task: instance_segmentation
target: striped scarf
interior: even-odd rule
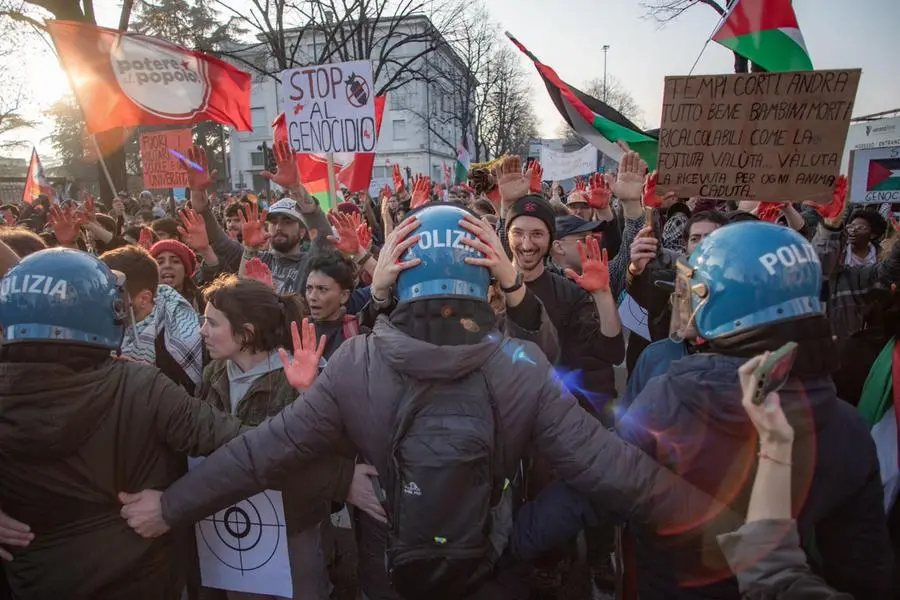
[[[203,343],[200,334],[200,325],[198,316],[191,304],[172,287],[165,285],[158,285],[153,312],[133,327],[127,327],[122,348],[123,355],[152,364],[156,364],[156,340],[160,333],[165,332],[165,348],[193,382],[199,385],[202,379],[203,365]]]

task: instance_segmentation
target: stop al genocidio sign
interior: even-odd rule
[[[753,200],[779,202],[830,201],[835,181],[838,176],[861,71],[857,69],[842,70],[677,77],[666,77],[659,143],[659,189],[665,192],[673,191],[680,197],[700,197],[734,200]]]
[[[369,60],[308,66],[284,71],[281,75],[283,100],[289,144],[297,153],[369,153],[374,151],[377,140],[375,121],[375,98],[372,68]]]

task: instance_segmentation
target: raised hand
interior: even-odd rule
[[[600,250],[598,239],[591,237],[586,239],[586,243],[578,242],[577,246],[582,265],[582,274],[578,275],[573,269],[566,269],[565,274],[586,291],[590,293],[601,292],[609,292],[610,288],[608,258],[606,249]]]
[[[650,225],[641,229],[630,246],[630,260],[629,270],[633,276],[640,275],[645,269],[647,265],[651,261],[656,257],[659,246],[659,242],[653,235],[653,229]]]
[[[72,207],[61,208],[57,205],[52,205],[49,210],[48,221],[51,226],[58,241],[61,246],[73,246],[81,230],[81,225],[86,223],[86,219],[83,215],[73,212]]]
[[[367,223],[361,223],[357,229],[357,237],[360,247],[367,251],[371,250],[373,239],[373,232]]]
[[[93,197],[89,194],[85,192],[84,201],[79,211],[78,211],[83,217],[86,222],[96,222],[96,211]]]
[[[622,202],[641,201],[647,166],[636,152],[625,152],[620,163],[616,181],[612,186],[613,192]]]
[[[329,222],[333,227],[338,236],[330,235],[327,238],[338,250],[346,256],[352,257],[357,255],[361,246],[358,236],[358,230],[361,224],[361,218],[359,214],[355,213],[351,215],[339,212],[340,211],[330,210],[327,216]]]
[[[657,180],[658,176],[656,171],[655,171],[645,178],[642,193],[642,203],[645,208],[650,208],[657,209],[662,208],[665,199],[657,193]]]
[[[843,174],[837,178],[833,192],[832,202],[826,205],[816,202],[806,202],[805,204],[812,207],[826,220],[833,223],[839,221],[845,211],[848,192],[848,184],[847,179]]]
[[[434,186],[433,195],[439,200],[437,201],[442,201],[444,197],[445,193],[445,187],[441,184],[437,184]]]
[[[415,244],[420,240],[420,235],[408,236],[421,225],[415,215],[408,217],[387,236],[384,246],[380,252],[376,267],[373,273],[371,287],[373,294],[381,298],[386,298],[401,272],[421,263],[421,259],[417,258],[407,261],[401,261],[402,256]]]
[[[259,281],[265,284],[270,288],[274,290],[275,288],[272,273],[268,266],[257,257],[255,257],[245,263],[244,272],[244,278]]]
[[[534,160],[531,164],[531,169],[530,192],[535,193],[541,193],[543,189],[542,186],[543,169],[541,164],[538,160]]]
[[[396,194],[400,195],[405,192],[405,185],[400,168],[399,164],[394,164],[392,172],[392,179],[394,186],[394,190]]]
[[[286,189],[297,188],[301,183],[296,158],[296,154],[287,141],[282,140],[274,143],[272,148],[278,171],[274,174],[268,171],[263,171],[260,175]]]
[[[747,361],[738,369],[738,373],[743,395],[741,403],[757,430],[761,444],[779,444],[784,445],[791,444],[794,439],[794,430],[787,420],[780,404],[780,395],[776,392],[769,394],[763,403],[758,405],[753,402],[758,383],[754,375],[755,370],[767,359],[770,353],[766,352]]]
[[[476,236],[476,240],[466,237],[461,238],[461,243],[479,252],[482,257],[465,257],[465,263],[472,265],[487,267],[492,275],[504,287],[511,287],[515,282],[517,275],[516,269],[512,264],[503,248],[501,241],[492,226],[480,219],[471,215],[466,215],[464,219],[460,221],[460,226]]]
[[[302,322],[302,338],[295,321],[291,323],[291,332],[293,344],[293,359],[290,358],[286,350],[279,348],[279,354],[287,380],[294,389],[300,391],[310,387],[315,380],[326,346],[326,335],[321,335],[317,345],[315,325],[305,317]]]
[[[192,145],[185,154],[187,160],[179,159],[179,162],[187,174],[188,186],[191,190],[204,191],[208,189],[213,183],[217,174],[215,170],[210,173],[209,164],[205,148],[197,145]]]
[[[431,201],[430,200],[431,183],[429,177],[424,175],[416,175],[413,186],[412,198],[410,204],[411,211]]]
[[[178,227],[178,231],[181,236],[184,243],[197,252],[202,252],[208,249],[210,246],[204,218],[201,214],[191,209],[185,209],[181,214],[182,227]]]
[[[522,170],[521,159],[517,156],[509,156],[502,160],[497,167],[497,178],[500,197],[503,204],[510,205],[529,193],[530,187],[531,171],[523,173]]]
[[[575,177],[575,192],[586,192],[586,183],[583,177]]]
[[[386,183],[382,188],[380,192],[380,201],[383,203],[387,201],[391,197],[392,193],[391,189]]]
[[[772,223],[776,223],[778,219],[782,214],[783,206],[781,203],[767,202],[759,202],[754,212],[761,221]]]
[[[591,207],[600,210],[606,209],[609,205],[612,194],[612,190],[605,176],[599,173],[595,173],[589,179],[589,183],[590,193],[588,197],[588,202]]]
[[[152,230],[145,226],[141,228],[141,232],[138,241],[138,245],[148,251],[149,251],[153,244],[153,237]]]
[[[241,224],[243,245],[248,248],[256,250],[264,246],[268,240],[269,235],[266,229],[266,216],[267,212],[264,210],[260,213],[258,206],[254,203],[249,203],[246,208],[246,217],[244,211],[237,211]]]

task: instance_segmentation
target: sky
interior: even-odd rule
[[[638,0],[485,0],[493,19],[514,35],[543,62],[556,70],[563,80],[577,86],[603,75],[603,44],[609,45],[607,71],[630,91],[641,108],[644,125],[655,128],[659,122],[664,76],[688,74],[698,55],[702,55],[694,74],[730,73],[733,69],[733,55],[715,42],[703,47],[718,22],[718,15],[706,5],[695,6],[664,27],[648,16]],[[895,29],[900,22],[900,0],[794,0],[793,4],[809,52],[816,69],[862,68],[862,76],[854,116],[900,108],[900,37]],[[46,44],[39,43],[30,49],[23,63],[30,73],[29,84],[37,99],[32,108],[37,112],[67,91],[67,83]],[[530,61],[522,55],[522,65],[527,69],[533,89],[532,96],[543,137],[554,137],[562,121]],[[97,10],[101,24],[116,26],[120,4],[110,0],[97,0]],[[18,136],[29,139],[42,153],[53,154],[48,139],[49,123]],[[28,155],[28,148],[18,154]]]

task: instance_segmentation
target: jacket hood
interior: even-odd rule
[[[499,349],[504,337],[497,332],[489,334],[479,344],[467,345],[439,346],[408,336],[391,324],[387,317],[383,315],[377,319],[372,338],[376,350],[388,363],[393,369],[416,379],[437,379],[442,380],[462,377],[476,370],[486,363],[489,357]]]
[[[748,359],[709,353],[692,354],[671,364],[667,377],[669,391],[682,405],[702,419],[709,419],[724,429],[740,434],[750,420],[741,403],[742,394],[737,370]],[[823,428],[830,419],[836,407],[836,390],[830,377],[820,376],[801,379],[790,377],[780,392],[782,406],[789,421],[797,433]]]
[[[76,373],[63,365],[23,363],[0,363],[0,453],[10,456],[37,459],[52,459],[68,455],[81,446],[103,420],[111,406],[110,400],[118,387],[122,372],[112,359],[97,369]]]

